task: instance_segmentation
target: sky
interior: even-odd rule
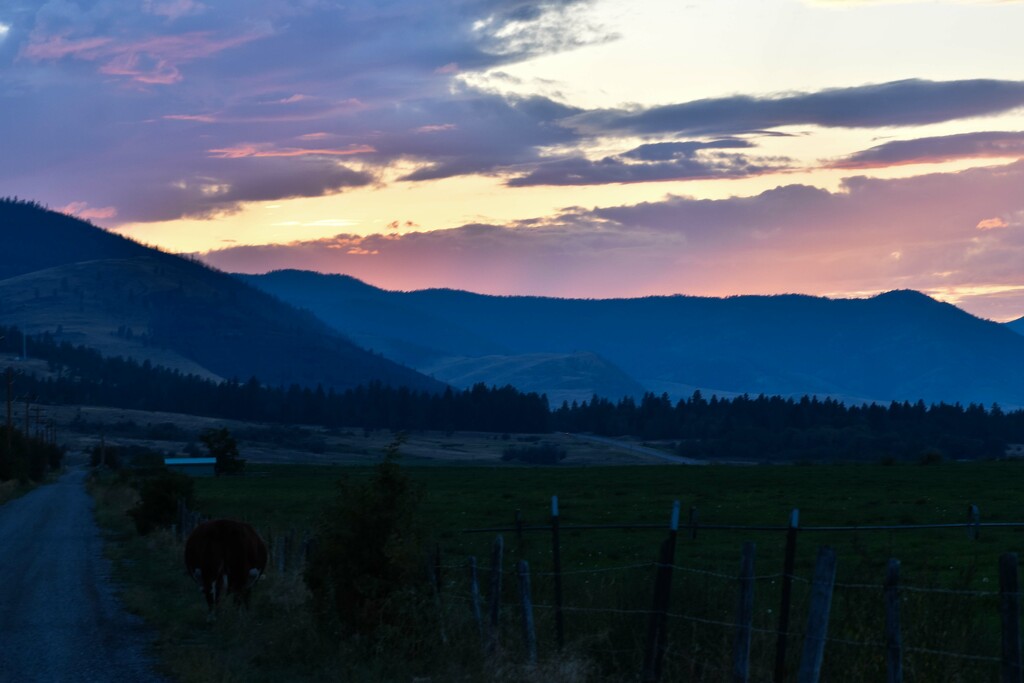
[[[909,287],[1000,322],[1024,316],[1024,48],[1024,1],[748,0],[446,0],[4,0],[0,5],[0,196],[26,197],[168,251],[192,254],[225,271],[257,273],[288,267],[349,274],[389,290],[449,287],[487,293],[606,298],[670,294],[711,295],[802,293],[850,298]]]

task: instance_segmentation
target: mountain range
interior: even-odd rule
[[[1024,335],[1018,334],[1022,321],[1004,325],[974,317],[958,308],[910,290],[893,291],[866,299],[832,299],[802,295],[711,297],[672,296],[600,300],[484,295],[445,289],[399,292],[382,290],[350,277],[299,271],[277,271],[262,275],[238,275],[240,279],[312,313],[360,344],[456,386],[476,381],[512,383],[522,390],[546,391],[554,404],[587,398],[594,393],[614,397],[651,391],[681,398],[697,389],[718,395],[763,394],[831,396],[847,401],[919,400],[1024,406]]]
[[[431,391],[481,382],[547,394],[553,405],[598,395],[615,399],[651,391],[682,399],[697,390],[716,395],[763,394],[832,396],[849,402],[904,400],[940,401],[1024,407],[1024,318],[1000,326],[913,291],[893,291],[868,299],[831,299],[799,295],[715,298],[675,296],[598,300],[483,295],[453,290],[385,291],[350,277],[297,271],[231,276],[190,259],[164,253],[29,202],[0,199],[0,323],[98,349],[107,356],[125,356],[214,379],[258,377],[263,383],[342,389],[373,381]]]
[[[125,356],[209,378],[248,380],[253,375],[268,386],[295,385],[342,389],[377,380],[391,385],[438,391],[444,384],[364,349],[312,315],[199,262],[155,250],[63,214],[47,210],[30,202],[0,199],[0,323],[15,326],[31,334],[51,332],[58,340],[93,347],[108,356]]]

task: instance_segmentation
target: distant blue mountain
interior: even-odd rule
[[[404,293],[380,290],[350,277],[295,271],[280,271],[242,279],[295,305],[304,307],[358,342],[417,368],[431,367],[442,380],[446,360],[499,355],[594,353],[647,390],[683,397],[697,388],[722,394],[830,395],[849,401],[923,400],[1024,406],[1024,338],[1006,326],[980,319],[914,291],[894,291],[868,299],[831,299],[798,295],[715,298],[676,296],[599,300],[488,296],[453,290],[427,290]]]
[[[1005,326],[1019,334],[1024,335],[1024,317],[1005,323]]]

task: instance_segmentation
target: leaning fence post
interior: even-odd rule
[[[797,683],[818,683],[820,676],[827,636],[829,616],[836,570],[836,555],[833,549],[826,546],[819,549],[811,590],[809,615]]]
[[[784,683],[786,673],[787,639],[789,627],[790,609],[797,537],[799,525],[799,509],[792,509],[786,538],[785,555],[782,582],[782,592],[777,631],[776,654],[774,676],[773,683]]]
[[[519,581],[519,588],[522,613],[524,638],[527,650],[528,662],[533,665],[537,660],[537,646],[530,587],[529,564],[524,560],[520,560],[517,565],[517,570]]]
[[[749,679],[750,650],[751,646],[754,597],[754,576],[755,544],[751,542],[743,543],[739,583],[739,598],[736,623],[737,627],[734,649],[733,664],[733,675],[732,679],[734,683],[748,683]]]
[[[552,560],[553,566],[555,609],[556,643],[560,651],[564,646],[564,630],[563,597],[560,549],[560,524],[558,496],[554,495],[551,499]]]
[[[498,631],[501,594],[503,546],[503,536],[497,535],[493,544],[491,560],[489,617],[490,621],[490,649],[494,650],[497,648],[499,636]]]
[[[902,653],[901,634],[899,614],[899,583],[900,561],[896,559],[889,559],[887,569],[885,584],[885,608],[886,612],[885,623],[887,673],[887,683],[902,683],[903,676],[902,667]]]
[[[676,538],[678,530],[680,506],[679,501],[674,501],[670,521],[669,536],[662,542],[655,580],[653,604],[649,619],[642,679],[645,683],[660,681],[663,659],[667,644],[667,616],[670,598],[672,572],[674,561]]]
[[[471,607],[473,615],[481,639],[483,635],[483,627],[480,602],[480,594],[477,569],[477,561],[475,556],[471,556],[468,561],[470,578]]]
[[[1002,683],[1022,683],[1020,621],[1020,600],[1018,576],[1018,558],[1016,553],[1005,553],[999,557],[1000,583],[1000,595],[999,608],[1002,625],[1002,652],[1001,679]]]

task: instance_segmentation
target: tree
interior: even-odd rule
[[[385,456],[368,480],[356,483],[345,480],[340,481],[337,499],[325,511],[315,543],[315,550],[306,569],[305,580],[315,598],[314,603],[320,617],[336,621],[344,632],[379,637],[381,628],[405,628],[419,620],[411,618],[421,588],[425,584],[423,531],[419,526],[417,512],[421,496],[420,491],[396,462],[402,438],[398,437],[388,448]]]
[[[210,457],[216,457],[215,474],[235,474],[240,473],[244,470],[245,460],[240,458],[236,441],[227,428],[223,427],[217,429],[206,429],[200,435],[200,440],[207,447]]]

